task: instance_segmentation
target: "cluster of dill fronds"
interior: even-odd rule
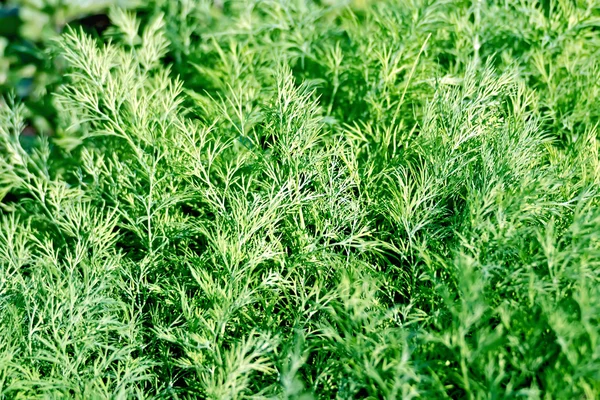
[[[594,399],[600,397],[600,167],[598,133],[600,105],[600,8],[594,0],[400,1],[251,0],[247,1],[153,0],[136,13],[115,8],[110,15],[113,26],[99,38],[74,30],[66,31],[48,53],[66,67],[64,84],[52,95],[58,116],[52,137],[40,137],[31,152],[23,148],[18,138],[28,117],[23,107],[7,96],[0,117],[0,398],[65,398],[354,399],[467,398]]]

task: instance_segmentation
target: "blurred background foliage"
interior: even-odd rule
[[[0,94],[14,93],[26,106],[29,112],[27,132],[52,134],[56,126],[52,94],[63,81],[63,70],[58,59],[50,57],[53,40],[68,26],[82,29],[100,39],[111,31],[108,10],[112,7],[135,11],[139,18],[146,21],[158,12],[165,14],[167,36],[169,40],[169,55],[165,60],[199,100],[206,92],[226,94],[228,84],[233,88],[242,82],[222,82],[223,70],[215,66],[231,53],[249,52],[258,64],[285,51],[287,57],[293,54],[296,78],[313,80],[333,117],[342,122],[376,119],[382,122],[394,114],[377,99],[388,99],[387,95],[404,96],[401,115],[413,115],[398,122],[411,126],[418,118],[415,106],[431,96],[437,84],[430,79],[432,72],[442,78],[443,83],[456,82],[471,60],[487,60],[500,70],[513,68],[539,93],[537,106],[547,129],[556,133],[566,146],[583,136],[587,125],[600,118],[600,93],[594,79],[599,70],[600,46],[597,32],[600,26],[600,7],[595,0],[449,1],[418,0],[409,2],[411,7],[398,7],[391,16],[388,1],[342,0],[289,1],[283,6],[276,1],[169,0],[6,0],[0,3]],[[399,79],[407,77],[418,55],[420,68],[412,71],[409,89],[396,84]],[[240,70],[236,78],[251,86],[251,75],[261,70]],[[369,51],[375,41],[384,41],[383,51]],[[427,39],[426,51],[420,48]],[[287,18],[287,25],[280,25]]]

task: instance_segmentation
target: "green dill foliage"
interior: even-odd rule
[[[59,36],[70,25],[83,27],[91,34],[98,35],[109,22],[105,14],[112,5],[131,9],[140,4],[137,0],[5,0],[0,3],[0,96],[16,94],[27,110],[25,118],[28,133],[21,138],[26,147],[30,147],[32,133],[52,134],[56,126],[56,111],[51,102],[57,87],[63,84],[64,66],[58,57],[49,57],[48,48],[52,40]]]
[[[600,395],[600,162],[598,135],[600,87],[600,8],[595,1],[412,1],[262,0],[258,1],[154,0],[134,11],[115,7],[109,13],[112,26],[100,36],[69,27],[44,51],[66,71],[50,95],[57,114],[49,136],[38,136],[33,146],[24,148],[20,136],[33,113],[9,94],[0,106],[0,399],[196,399],[410,399],[414,398],[501,399],[597,399]]]

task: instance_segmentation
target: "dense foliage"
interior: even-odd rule
[[[7,91],[0,113],[0,398],[65,398],[354,399],[467,398],[594,399],[600,397],[600,166],[598,134],[600,110],[600,5],[594,0],[401,1],[271,0],[241,1],[157,0],[109,10],[111,27],[101,32],[68,27],[42,43],[46,75],[55,77],[44,106],[51,109],[48,134],[38,134],[32,149],[22,144],[21,132],[37,116],[27,100]]]

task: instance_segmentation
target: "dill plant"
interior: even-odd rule
[[[600,10],[594,2],[473,1],[264,1],[230,2],[154,0],[136,12],[113,7],[110,13],[112,27],[100,38],[70,28],[47,51],[65,66],[65,82],[52,95],[58,116],[52,137],[39,137],[32,150],[24,150],[19,139],[29,112],[9,95],[0,110],[0,398],[282,398],[287,399],[350,398],[597,398],[600,393],[600,240],[598,122]]]

